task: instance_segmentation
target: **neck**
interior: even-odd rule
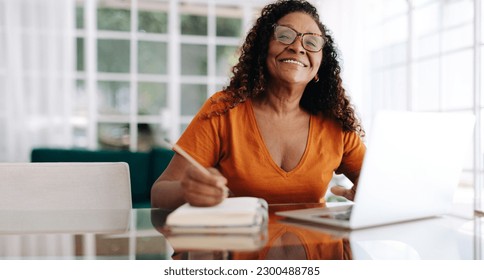
[[[291,113],[296,113],[301,111],[299,103],[301,99],[304,89],[294,88],[272,87],[268,87],[264,94],[260,95],[255,101],[257,105],[261,107],[271,111],[278,115],[287,115]]]

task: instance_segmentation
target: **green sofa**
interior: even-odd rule
[[[154,148],[148,152],[134,152],[123,150],[96,150],[74,149],[46,148],[39,147],[32,150],[31,157],[31,162],[124,162],[128,163],[130,171],[132,203],[133,208],[147,208],[151,207],[150,198],[150,193],[152,185],[167,166],[175,152],[164,148]]]

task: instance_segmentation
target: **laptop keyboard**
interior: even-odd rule
[[[320,209],[324,211],[324,215],[319,213],[314,216],[327,219],[346,220],[346,221],[350,220],[351,213],[352,211],[353,205],[349,205],[344,207],[335,209],[328,208],[324,209]]]
[[[340,220],[349,220],[351,215],[352,207],[354,206],[350,205],[346,210],[338,212],[335,212],[333,215],[335,219]]]

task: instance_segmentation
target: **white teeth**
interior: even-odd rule
[[[298,61],[289,59],[285,59],[283,60],[282,61],[282,62],[295,64],[299,65],[303,67],[304,67],[306,66],[302,63]]]

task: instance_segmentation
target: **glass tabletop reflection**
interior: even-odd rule
[[[482,259],[482,216],[469,220],[453,217],[440,217],[351,231],[287,219],[274,215],[276,211],[315,207],[323,207],[323,204],[281,204],[269,206],[269,222],[256,234],[192,234],[188,235],[172,234],[165,226],[165,219],[172,210],[162,209],[89,210],[54,210],[34,211],[30,210],[0,211],[0,259],[101,259],[154,260],[225,259],[235,260],[296,259],[322,260],[379,259],[401,260],[406,259],[447,259],[451,260],[464,259]]]

